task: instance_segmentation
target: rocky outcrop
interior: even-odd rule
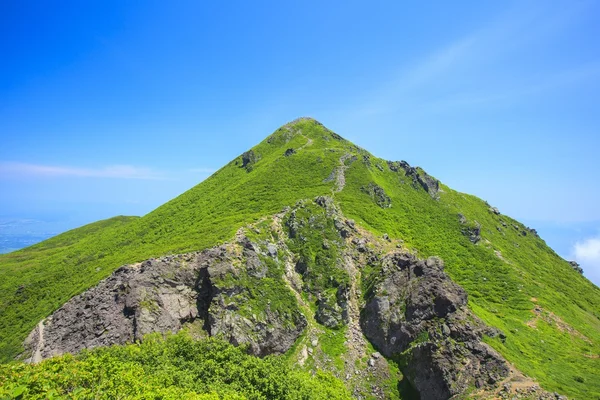
[[[501,214],[498,208],[496,207],[489,206],[488,209],[488,211],[496,215],[501,215]]]
[[[434,257],[421,261],[411,254],[395,253],[385,257],[382,261],[382,268],[362,313],[361,325],[366,336],[383,355],[401,360],[402,371],[423,399],[446,399],[463,392],[471,385],[479,388],[495,384],[510,373],[508,366],[501,356],[480,340],[483,334],[495,335],[499,333],[487,327],[467,309],[467,294],[461,287],[449,279],[443,270],[443,261]]]
[[[581,274],[583,274],[583,270],[580,266],[576,261],[569,261],[569,265],[577,272]]]
[[[458,215],[459,223],[464,226],[461,229],[462,234],[467,237],[473,244],[477,244],[481,239],[481,225],[476,220],[470,223],[463,214],[459,213]],[[501,231],[501,229],[498,230]]]
[[[243,153],[241,157],[242,159],[242,168],[246,168],[247,172],[251,172],[254,168],[254,164],[258,161],[258,157],[253,150],[249,150],[249,151]]]
[[[405,173],[405,176],[411,179],[414,187],[417,188],[421,187],[434,199],[439,199],[440,183],[438,180],[428,174],[420,168],[411,167],[406,161],[388,161],[388,166],[393,172],[398,172],[402,169]]]
[[[37,355],[34,361],[65,353],[75,353],[83,349],[137,341],[150,332],[177,332],[188,323],[198,321],[210,335],[223,336],[233,344],[244,344],[248,346],[250,353],[261,356],[282,353],[291,347],[306,325],[306,319],[299,310],[282,310],[268,304],[268,299],[256,298],[257,294],[252,293],[254,282],[266,277],[269,269],[260,252],[260,248],[244,237],[241,244],[220,246],[201,252],[151,259],[138,264],[124,266],[94,287],[80,295],[74,297],[38,326],[30,335],[24,346],[30,354]],[[288,290],[284,283],[276,281],[268,284],[279,284],[282,290]],[[252,303],[255,307],[242,310],[242,306]],[[288,298],[294,300],[290,292]]]

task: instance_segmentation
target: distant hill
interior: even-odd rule
[[[324,369],[343,379],[355,395],[378,398],[411,396],[415,388],[426,399],[426,368],[440,368],[444,386],[435,393],[492,396],[507,378],[516,389],[516,379],[537,381],[545,390],[583,399],[600,398],[600,290],[548,247],[537,233],[474,196],[456,192],[417,167],[402,161],[385,161],[352,144],[313,119],[303,118],[283,126],[255,147],[234,159],[205,181],[143,217],[118,217],[84,226],[25,249],[0,256],[0,356],[7,362],[23,351],[22,343],[37,324],[72,298],[110,276],[119,266],[149,260],[146,268],[172,272],[176,282],[183,264],[169,255],[188,254],[184,265],[196,274],[209,274],[211,288],[227,295],[214,295],[189,318],[203,320],[209,334],[225,329],[220,323],[227,316],[254,324],[269,318],[275,331],[282,325],[298,333],[284,352],[293,365],[301,359],[304,370]],[[131,271],[140,287],[164,288],[135,268],[127,267],[106,281],[130,284]],[[73,299],[61,312],[67,318],[106,294],[100,285],[94,293]],[[144,305],[138,294],[134,311],[158,320],[166,307],[151,296]],[[222,256],[196,252],[222,245]],[[225,335],[234,345],[240,336],[236,332]],[[396,331],[406,333],[406,343],[400,344]],[[350,371],[368,371],[358,378],[349,377]],[[410,149],[398,149],[399,155],[410,156]],[[203,294],[198,282],[188,287]],[[256,256],[258,261],[250,267],[247,260]],[[245,343],[252,345],[257,340],[250,335]],[[60,331],[49,321],[46,329]],[[261,356],[272,351],[254,349]],[[237,299],[228,309],[228,297]],[[293,273],[288,273],[287,264],[293,264]],[[432,365],[418,364],[426,358]],[[385,303],[391,312],[381,311]]]

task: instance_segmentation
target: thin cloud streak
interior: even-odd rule
[[[63,177],[96,178],[131,179],[152,180],[161,180],[166,179],[163,173],[147,168],[128,165],[114,165],[96,168],[87,168],[67,166],[55,166],[13,162],[0,163],[0,178],[5,179],[24,178],[28,177],[37,178],[56,178]]]
[[[518,100],[524,95],[536,95],[564,86],[576,84],[592,79],[596,79],[600,71],[598,62],[559,71],[542,79],[526,71],[511,83],[515,86],[506,88],[506,82],[498,83],[493,68],[488,68],[514,56],[514,52],[529,46],[534,42],[545,40],[574,23],[587,8],[588,3],[583,2],[566,11],[561,8],[550,9],[535,7],[517,7],[487,26],[437,49],[401,69],[396,77],[389,80],[369,95],[365,96],[368,100],[364,104],[359,104],[353,115],[371,116],[402,111],[410,114],[435,112],[445,105],[451,108],[458,106],[464,107],[500,101],[504,102]]]

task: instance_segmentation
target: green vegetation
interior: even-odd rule
[[[205,181],[142,218],[118,218],[83,227],[23,250],[0,256],[0,358],[6,362],[20,352],[20,343],[40,319],[48,315],[72,296],[95,284],[119,266],[162,255],[203,249],[230,240],[237,229],[305,199],[332,194],[344,214],[375,234],[403,240],[405,247],[416,250],[421,257],[436,255],[444,259],[448,274],[468,291],[471,309],[487,323],[501,329],[507,340],[489,339],[490,343],[521,371],[538,380],[544,388],[576,398],[600,398],[600,289],[575,271],[539,238],[517,221],[490,211],[488,204],[476,197],[456,192],[442,184],[437,201],[401,169],[392,171],[385,162],[333,134],[315,121],[304,120],[283,127],[254,148],[250,169],[239,156]],[[304,277],[310,286],[327,291],[327,279],[345,282],[343,271],[331,267],[338,250],[334,238],[328,236],[331,226],[323,226],[319,232],[302,234],[306,241],[293,241],[289,246],[302,254],[315,275]],[[335,193],[337,182],[333,173],[345,154],[345,188]],[[476,226],[475,221],[480,225],[480,240],[474,245],[463,231]],[[256,286],[255,299],[274,295],[268,290],[278,290],[276,285]],[[316,211],[311,210],[299,217],[309,220]],[[294,307],[288,300],[282,298],[282,307]],[[284,155],[289,148],[297,150],[293,155]],[[536,306],[542,310],[540,317],[533,311]],[[467,219],[464,225],[459,220],[459,213]]]
[[[236,305],[240,314],[252,320],[257,319],[264,322],[267,318],[266,314],[267,310],[276,310],[285,323],[291,326],[299,315],[299,307],[296,299],[287,286],[282,277],[284,272],[281,260],[259,255],[259,259],[267,266],[266,271],[254,271],[244,258],[235,275],[229,274],[222,276],[216,276],[212,277],[212,283],[222,290],[229,290],[231,294],[228,300]],[[261,251],[266,252],[264,247]]]
[[[351,399],[343,383],[328,373],[319,372],[315,375],[289,368],[281,357],[269,357],[262,359],[248,355],[243,350],[218,339],[193,340],[184,331],[163,340],[159,335],[150,335],[140,344],[104,348],[82,353],[76,356],[67,355],[47,360],[37,365],[15,364],[0,365],[0,398],[52,399],[57,398],[88,399],[92,398],[181,399],[215,400],[222,399]]]
[[[338,308],[338,288],[348,286],[350,278],[347,273],[341,265],[341,249],[344,243],[331,218],[327,218],[327,210],[316,205],[312,202],[299,203],[299,208],[291,212],[289,217],[283,222],[288,229],[289,240],[288,246],[292,252],[299,255],[296,265],[297,272],[301,274],[304,282],[303,289],[310,295],[313,300],[318,300],[320,308],[332,310]]]

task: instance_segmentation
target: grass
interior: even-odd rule
[[[401,168],[398,172],[390,170],[387,163],[333,134],[315,121],[304,120],[283,127],[252,149],[257,159],[250,168],[243,168],[241,155],[199,185],[141,218],[120,217],[79,228],[26,249],[0,256],[0,359],[7,361],[20,352],[20,343],[40,319],[48,315],[72,296],[94,285],[121,265],[167,254],[205,249],[231,239],[237,229],[305,199],[311,199],[319,195],[333,195],[346,216],[378,235],[386,233],[423,257],[437,255],[444,259],[448,275],[467,290],[472,310],[487,323],[503,330],[507,337],[504,343],[492,338],[489,342],[520,370],[538,380],[544,388],[576,398],[599,398],[600,344],[600,289],[576,272],[539,238],[511,218],[491,212],[487,203],[473,196],[457,192],[443,185],[436,201],[423,188],[414,185]],[[317,232],[304,232],[305,242],[292,242],[311,265],[315,275],[304,277],[309,284],[326,291],[329,277],[342,283],[346,277],[336,268],[331,268],[338,247],[323,248],[331,226],[322,226]],[[335,182],[327,179],[339,164],[340,157],[347,153],[357,157],[346,158],[346,185],[340,193],[334,193]],[[528,325],[536,305],[553,314],[557,319]],[[378,185],[390,200],[390,207],[383,207],[363,187]],[[481,226],[481,240],[474,245],[462,231],[468,226],[474,226],[476,220]],[[257,287],[256,297],[278,295]],[[316,211],[310,210],[299,218],[309,220]],[[466,225],[459,223],[459,212],[467,219]],[[290,156],[283,155],[289,147],[297,150]],[[284,307],[293,306],[282,298]]]

